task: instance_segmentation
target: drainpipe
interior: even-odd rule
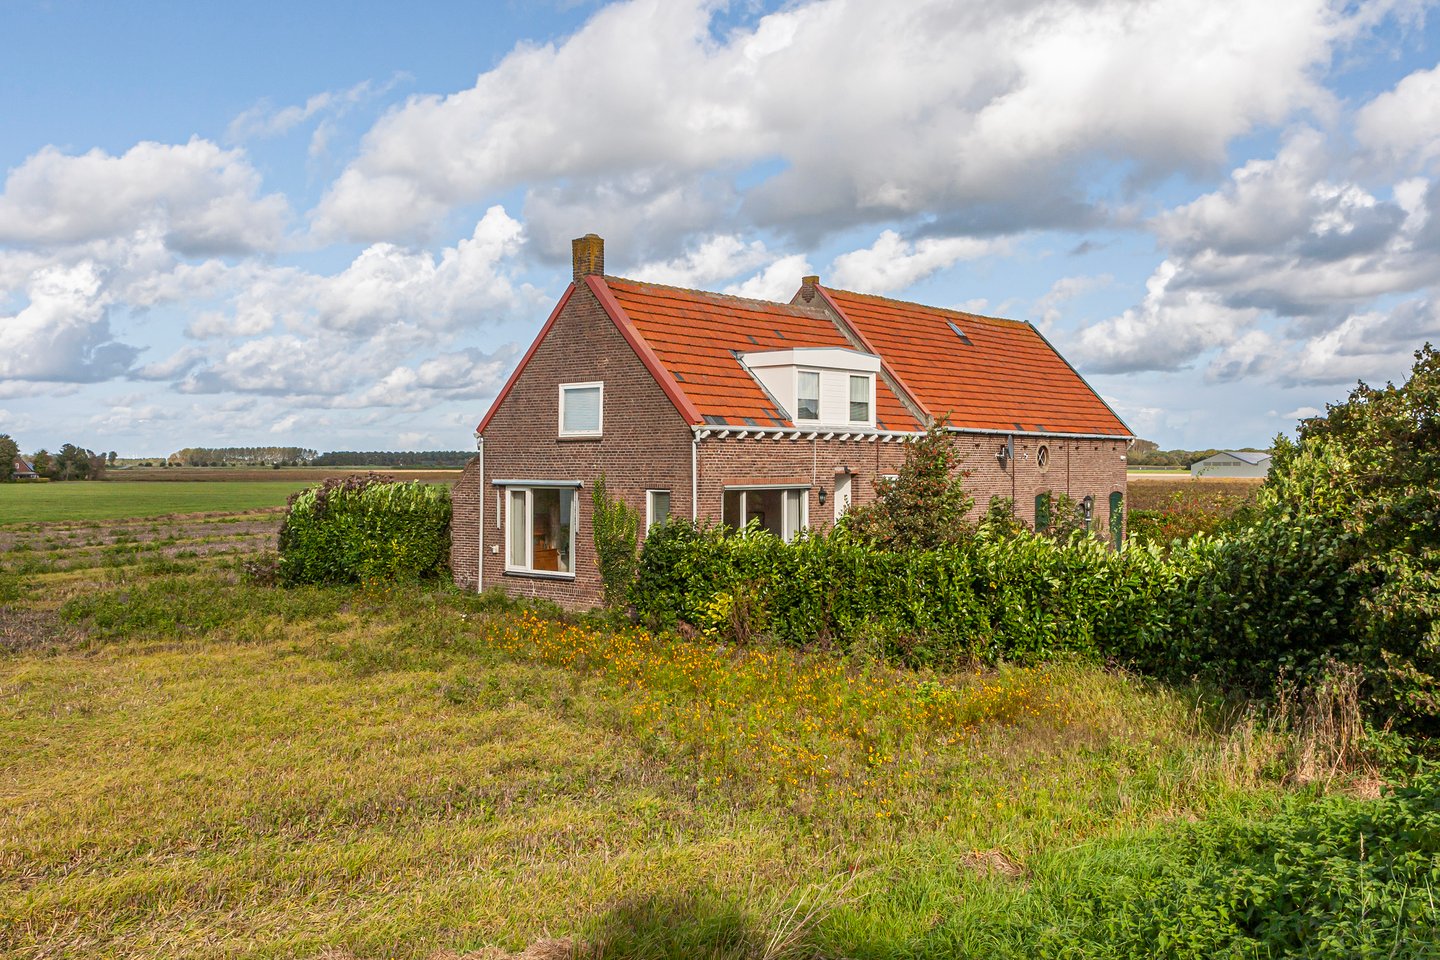
[[[477,489],[478,528],[477,547],[477,566],[476,593],[483,592],[483,573],[485,518],[485,502],[487,498],[487,492],[485,488],[484,453],[484,438],[477,435],[476,444],[479,460],[479,481]]]
[[[692,433],[692,523],[698,523],[698,436]]]

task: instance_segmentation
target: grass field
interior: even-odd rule
[[[272,545],[276,516],[250,515],[46,523],[0,529],[0,951],[5,957],[429,957],[439,951],[517,950],[556,937],[612,957],[1027,957],[1024,919],[1042,915],[1033,891],[1055,887],[1118,840],[1216,812],[1266,812],[1294,789],[1296,742],[1191,690],[1172,691],[1087,665],[924,674],[825,654],[717,647],[504,609],[492,599],[429,586],[279,589],[246,583],[239,561]],[[110,490],[110,485],[74,483],[54,489]]]
[[[0,525],[77,520],[92,521],[206,512],[233,512],[282,507],[291,493],[335,475],[344,476],[355,471],[321,471],[302,474],[298,471],[216,471],[206,480],[181,480],[173,476],[212,471],[174,469],[155,472],[165,474],[167,482],[89,482],[0,484]],[[459,473],[444,471],[398,471],[392,474],[399,479],[418,479],[428,482],[452,483]]]

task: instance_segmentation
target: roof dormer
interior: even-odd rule
[[[737,355],[741,362],[776,402],[796,427],[875,428],[876,379],[880,369],[880,358],[872,354],[835,347],[798,347],[784,350],[751,352]]]

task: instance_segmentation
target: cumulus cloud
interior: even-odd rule
[[[261,195],[261,177],[240,151],[228,151],[199,138],[177,145],[143,142],[118,157],[97,149],[81,155],[68,155],[48,146],[8,173],[0,203],[0,243],[22,246],[51,247],[128,237],[138,231],[157,230],[167,248],[186,255],[230,254],[274,250],[280,243],[289,214],[288,202],[279,194]]]
[[[761,271],[742,281],[723,288],[725,293],[746,298],[788,302],[799,288],[803,277],[814,274],[814,270],[810,263],[803,255],[796,254],[780,258]]]
[[[29,304],[13,316],[0,316],[0,379],[35,381],[94,382],[126,373],[138,354],[137,348],[115,341],[110,330],[107,297],[103,294],[100,274],[92,263],[72,267],[51,267],[35,272],[27,287]]]
[[[735,277],[739,273],[751,271],[771,258],[764,243],[758,240],[747,243],[737,235],[712,236],[680,257],[645,264],[635,269],[635,276],[657,283],[686,287],[702,287]]]
[[[1426,166],[1440,159],[1440,65],[1432,69],[1416,71],[1402,79],[1395,88],[1378,96],[1359,111],[1354,124],[1357,141],[1380,158],[1396,164]]]
[[[1426,291],[1440,280],[1440,185],[1414,177],[1384,191],[1334,174],[1347,158],[1314,129],[1293,132],[1273,159],[1252,160],[1237,169],[1221,188],[1156,217],[1151,226],[1169,254],[1149,280],[1142,304],[1081,331],[1076,341],[1076,358],[1098,372],[1181,369],[1218,349],[1205,374],[1216,382],[1269,374],[1285,384],[1341,382],[1392,363],[1400,345],[1412,346],[1433,327],[1433,310],[1402,306],[1391,312],[1374,308],[1378,300]],[[1374,346],[1380,337],[1386,346],[1365,351],[1355,340],[1361,330]]]
[[[1005,248],[998,242],[967,237],[925,238],[913,241],[905,240],[894,230],[884,230],[870,247],[837,256],[831,266],[834,286],[872,293],[882,293],[902,289],[962,260],[977,259]]]
[[[1232,138],[1303,108],[1327,109],[1328,98],[1311,74],[1362,21],[1322,0],[1229,5],[1200,0],[1043,0],[959,8],[943,0],[898,5],[882,0],[799,3],[716,37],[714,4],[700,0],[634,0],[600,9],[577,33],[559,43],[519,46],[468,89],[446,96],[418,96],[377,123],[319,208],[314,225],[323,234],[370,240],[431,228],[447,211],[518,186],[529,188],[534,202],[572,211],[560,234],[573,235],[580,210],[592,199],[602,213],[616,178],[668,170],[664,191],[724,201],[725,190],[703,186],[715,177],[751,184],[740,203],[746,222],[797,230],[808,236],[861,223],[946,209],[957,215],[941,232],[1012,232],[1033,226],[1085,223],[1095,202],[1086,165],[1120,160],[1138,178],[1215,166]],[[551,226],[536,217],[536,232],[548,250]]]
[[[1042,330],[1049,330],[1058,322],[1062,315],[1061,306],[1066,303],[1089,292],[1106,287],[1115,281],[1112,275],[1105,274],[1097,276],[1078,276],[1064,277],[1054,282],[1048,292],[1036,301],[1035,311],[1040,317],[1038,325]]]

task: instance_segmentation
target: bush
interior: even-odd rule
[[[971,658],[1031,662],[1069,653],[1094,658],[1110,655],[1136,656],[1155,647],[1167,628],[1164,618],[1171,589],[1167,567],[1155,552],[1137,549],[1119,555],[1090,537],[1063,544],[1022,531],[1003,536],[965,539],[934,550],[897,551],[884,549],[843,529],[801,537],[789,545],[758,529],[740,534],[673,520],[646,538],[633,600],[641,617],[655,628],[694,627],[720,639],[742,642],[762,635],[792,646],[826,644],[849,650],[859,646],[911,665],[949,663]]]
[[[320,583],[352,583],[375,579],[412,579],[441,575],[448,565],[451,506],[447,488],[415,482],[398,483],[387,477],[371,474],[330,480],[291,496],[288,513],[279,533],[279,580],[283,584]]]
[[[1260,823],[1225,817],[1186,829],[1173,838],[1115,850],[1114,862],[1091,862],[1078,878],[1034,896],[1046,902],[1042,913],[1053,920],[1041,929],[1013,930],[1028,957],[1308,957],[1323,958],[1436,956],[1440,927],[1440,904],[1435,895],[1440,873],[1440,775],[1430,773],[1376,801],[1341,798],[1294,804],[1282,814]]]
[[[592,491],[592,528],[598,566],[602,581],[603,601],[607,609],[616,610],[626,606],[635,577],[637,562],[637,540],[640,521],[638,511],[621,500],[609,497],[605,478],[603,472],[594,483]]]

